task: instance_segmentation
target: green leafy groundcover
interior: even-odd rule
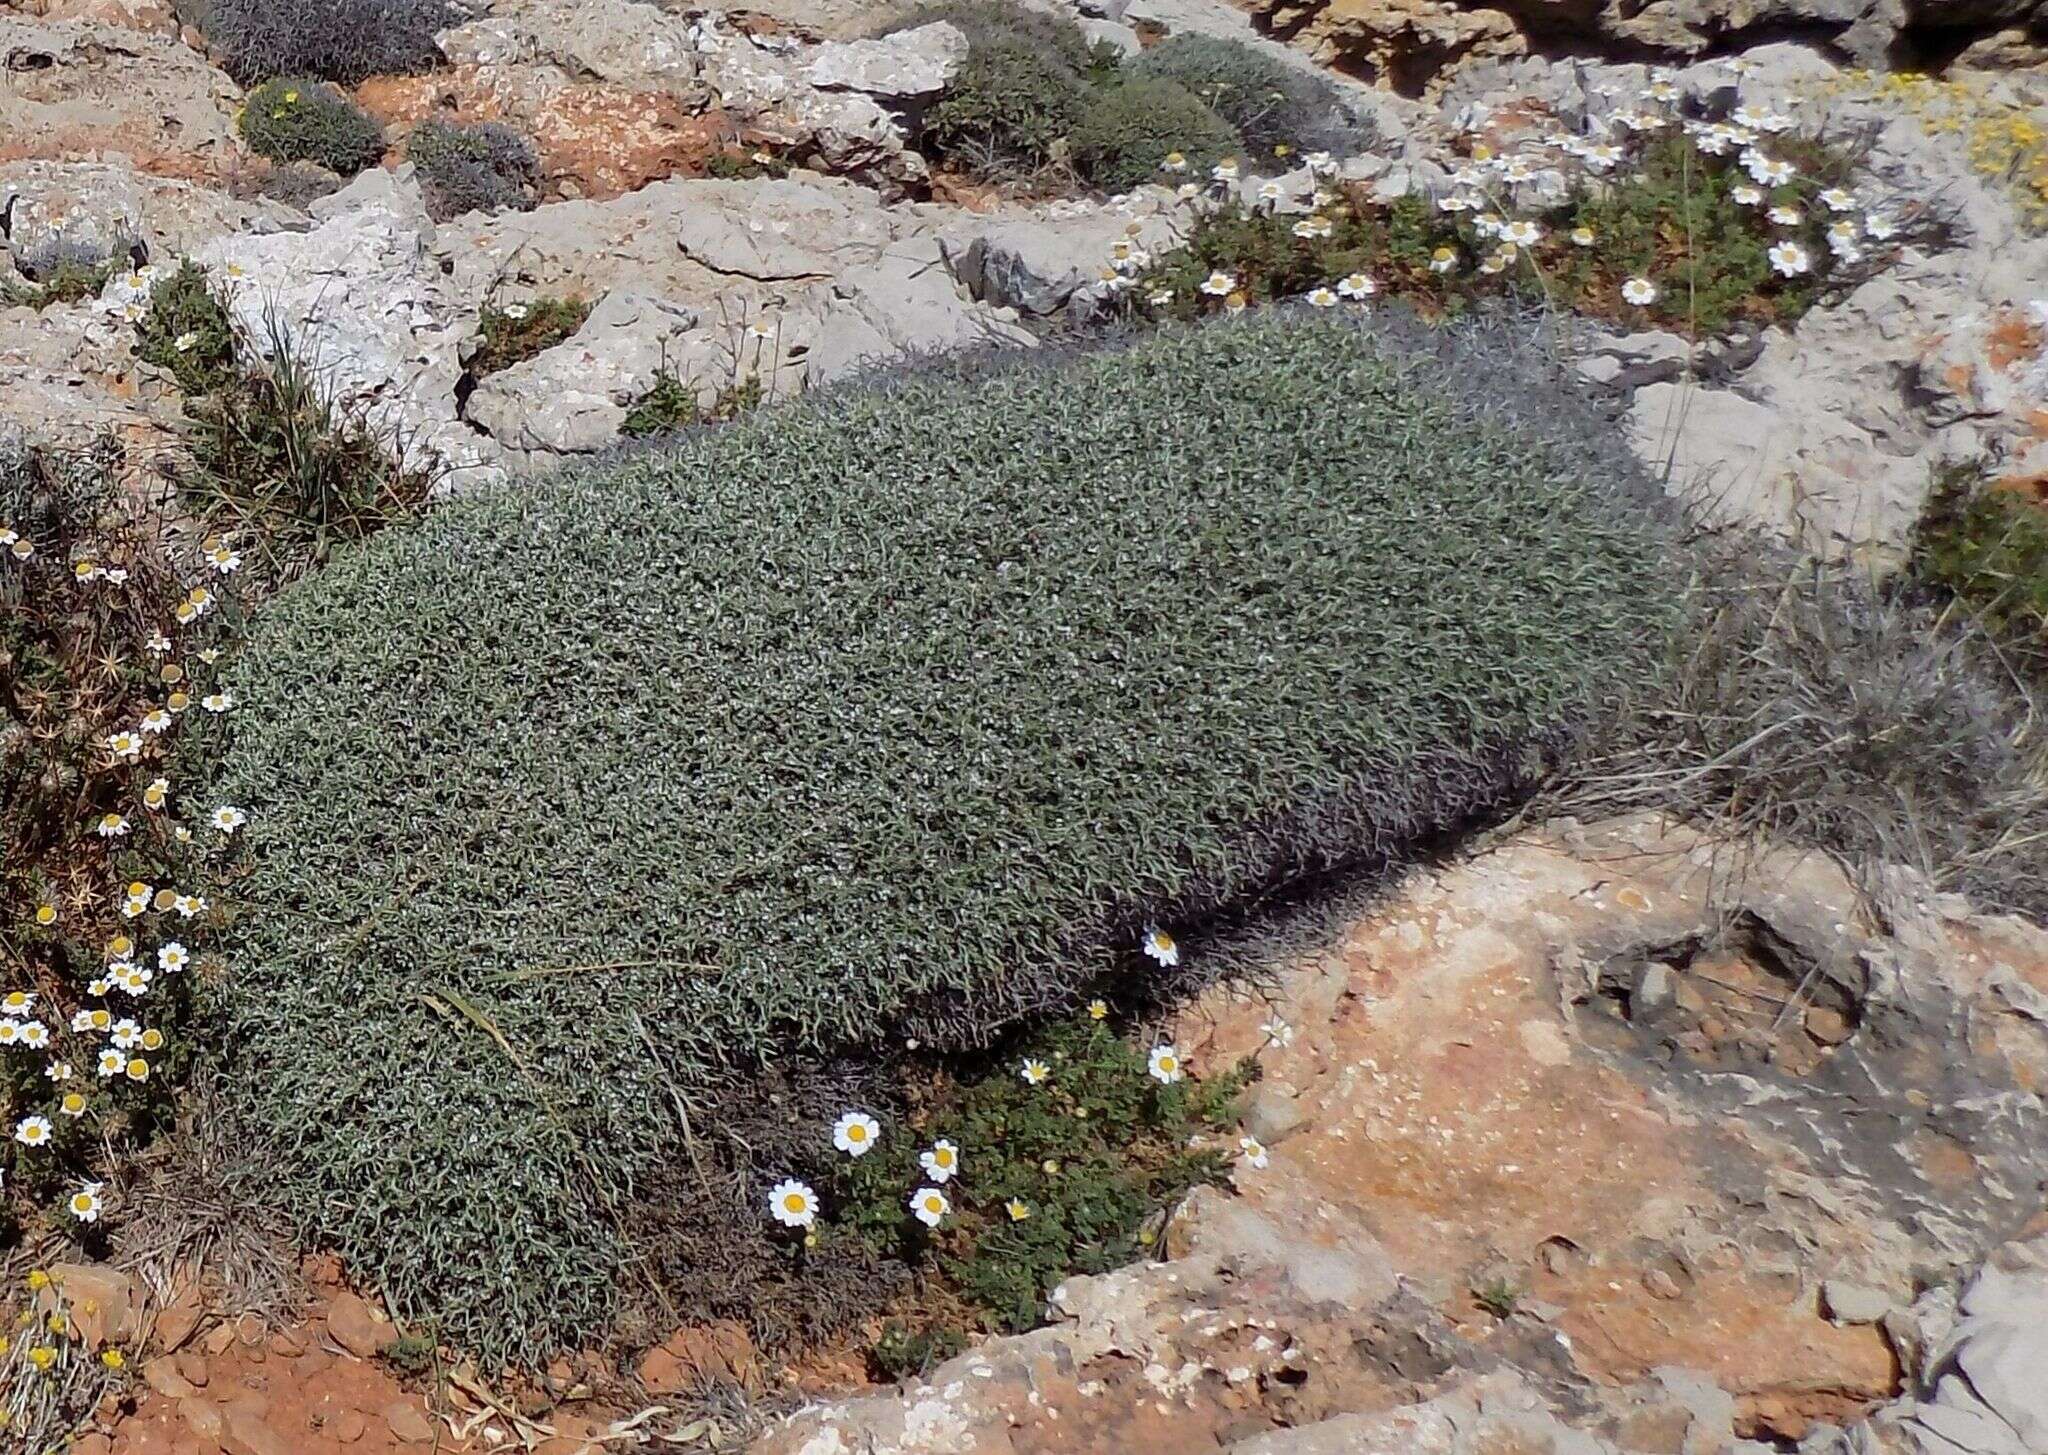
[[[1053,365],[928,371],[780,406],[618,461],[447,505],[338,559],[262,613],[226,678],[236,703],[192,777],[250,814],[221,1018],[238,1123],[278,1157],[278,1196],[396,1303],[482,1353],[527,1356],[601,1332],[656,1259],[633,1239],[650,1186],[730,1178],[733,1215],[761,1238],[767,1179],[827,1163],[832,1105],[773,1104],[800,1164],[702,1166],[734,1089],[843,1055],[979,1042],[1032,1013],[1140,984],[1142,927],[1167,924],[1199,957],[1202,921],[1304,875],[1389,854],[1501,803],[1641,666],[1656,638],[1661,572],[1650,539],[1558,449],[1450,402],[1438,366],[1404,363],[1345,322],[1271,317],[1163,332]]]

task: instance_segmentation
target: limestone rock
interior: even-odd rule
[[[194,255],[227,287],[229,307],[243,344],[258,355],[268,355],[277,332],[316,370],[335,410],[346,419],[359,421],[381,440],[402,467],[429,473],[437,493],[458,492],[489,481],[502,473],[494,448],[457,419],[456,388],[462,376],[461,348],[478,323],[476,307],[436,265],[431,250],[433,230],[409,168],[395,174],[374,170],[322,202],[318,224],[305,233],[233,236],[208,243]]]
[[[175,38],[85,19],[37,21],[0,9],[0,71],[8,80],[0,90],[0,162],[28,159],[77,160],[122,153],[138,168],[168,176],[207,177],[229,168],[240,154],[231,119],[240,95],[227,77]]]
[[[241,231],[275,231],[289,224],[295,215],[287,208],[264,200],[244,201],[191,182],[149,175],[117,163],[30,160],[0,164],[0,228],[17,271],[30,278],[42,276],[58,263],[68,261],[89,266],[106,262],[146,262],[152,257],[172,258],[216,237]]]
[[[594,452],[615,442],[630,406],[650,390],[663,368],[683,379],[722,382],[727,361],[710,331],[695,331],[699,315],[681,304],[620,290],[605,297],[572,339],[481,381],[466,402],[465,417],[511,454],[527,459]]]
[[[828,90],[852,90],[879,97],[907,100],[932,96],[944,89],[967,56],[968,38],[952,23],[938,22],[892,33],[882,38],[823,44],[814,52],[804,75],[811,85]]]

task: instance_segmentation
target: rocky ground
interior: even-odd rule
[[[982,1345],[903,1389],[813,1390],[808,1404],[752,1446],[767,1455],[1026,1455],[1032,1451],[1563,1452],[2048,1452],[2048,937],[1901,883],[1880,918],[1820,859],[1729,861],[1684,831],[1643,822],[1536,830],[1406,883],[1260,998],[1217,991],[1186,1014],[1182,1042],[1214,1066],[1255,1051],[1263,1068],[1246,1126],[1271,1152],[1174,1219],[1161,1260],[1064,1287],[1050,1328]],[[112,432],[141,491],[178,448],[179,395],[133,352],[132,321],[152,277],[186,254],[233,278],[246,327],[277,316],[321,361],[338,396],[455,490],[603,450],[662,368],[713,391],[755,366],[784,394],[902,356],[985,345],[1034,348],[1090,307],[1119,238],[1160,246],[1187,223],[1186,205],[1162,187],[1107,201],[1007,200],[929,173],[899,121],[960,63],[956,32],[864,43],[865,0],[782,0],[733,15],[613,0],[505,0],[440,38],[448,70],[364,82],[357,99],[396,128],[442,112],[515,122],[538,140],[549,198],[532,211],[431,221],[408,165],[378,169],[303,208],[264,197],[232,121],[241,94],[157,0],[37,0],[0,9],[0,231],[19,271],[62,249],[126,262],[96,299],[0,310],[0,422],[76,445]],[[1385,194],[1439,188],[1474,137],[1508,153],[1552,120],[1574,127],[1637,93],[1654,58],[1695,95],[1727,90],[1861,143],[1874,199],[1946,215],[1947,236],[1797,324],[1707,344],[1559,321],[1557,340],[1673,490],[1720,519],[1762,524],[1824,554],[1896,560],[1939,465],[1970,459],[2017,486],[2048,491],[2048,244],[2008,177],[1986,175],[1977,133],[1915,92],[1842,69],[1925,57],[2009,66],[1955,83],[1986,116],[2048,106],[2040,6],[2019,0],[1652,0],[1348,0],[1229,9],[1214,0],[1089,1],[1093,32],[1126,47],[1173,29],[1226,32],[1347,74],[1381,141],[1342,169]],[[284,1328],[151,1298],[102,1269],[101,1313],[150,1335],[140,1407],[75,1450],[247,1455],[352,1450],[734,1448],[744,1424],[690,1413],[702,1385],[756,1378],[751,1351],[718,1330],[681,1333],[639,1369],[658,1408],[504,1403],[477,1385],[438,1410],[375,1356],[390,1337],[374,1309],[317,1268],[310,1315]],[[570,293],[596,305],[574,338],[481,382],[470,371],[482,309]],[[801,159],[788,178],[720,181],[701,175],[712,152],[735,144]],[[582,1376],[564,1364],[546,1393],[573,1396]]]
[[[1794,1447],[1813,1455],[2025,1455],[2048,1447],[2048,934],[1900,882],[1881,925],[1840,870],[1815,855],[1731,859],[1726,848],[1654,818],[1525,832],[1448,868],[1416,873],[1261,991],[1214,990],[1180,1017],[1179,1042],[1211,1069],[1254,1054],[1263,1070],[1244,1115],[1267,1160],[1239,1162],[1231,1188],[1200,1191],[1167,1228],[1162,1259],[1063,1286],[1046,1329],[987,1342],[905,1387],[838,1394],[814,1371],[808,1404],[746,1447],[764,1455],[1019,1455],[1100,1450],[1290,1455],[1541,1452],[1737,1455]],[[685,1330],[640,1363],[656,1413],[568,1403],[552,1411],[457,1385],[443,1419],[376,1357],[393,1335],[374,1308],[314,1268],[315,1316],[281,1331],[176,1306],[160,1315],[145,1397],[98,1451],[215,1454],[525,1448],[567,1455],[688,1431],[675,1448],[715,1448],[716,1419],[677,1413],[709,1382],[757,1382],[762,1370],[736,1331]],[[555,1394],[573,1394],[582,1374],[566,1362],[551,1372]]]
[[[0,11],[0,208],[18,265],[62,247],[162,266],[184,253],[240,270],[243,323],[274,314],[333,376],[338,394],[456,488],[602,449],[663,366],[692,379],[706,399],[749,371],[783,394],[888,358],[987,344],[1031,347],[1098,295],[1111,244],[1131,233],[1155,247],[1187,224],[1187,206],[1162,187],[1107,201],[1010,202],[933,180],[898,120],[959,64],[958,34],[933,26],[884,42],[810,39],[850,31],[872,11],[675,12],[632,1],[500,0],[488,15],[440,36],[450,71],[365,82],[359,99],[399,127],[431,112],[514,121],[537,137],[551,200],[531,211],[429,221],[408,164],[371,172],[305,211],[259,197],[231,121],[239,94],[158,8],[138,3],[52,4],[42,17]],[[1895,559],[1940,464],[1968,460],[2029,489],[2048,485],[2048,239],[2024,226],[2026,196],[1972,166],[1981,139],[1966,125],[1837,67],[1837,52],[1779,41],[1677,72],[1685,91],[1786,110],[1807,130],[1862,138],[1871,201],[1948,218],[1944,245],[1908,248],[1898,265],[1799,322],[1702,347],[1664,332],[1562,338],[1672,489],[1721,519],[1763,523],[1825,553]],[[1428,101],[1358,87],[1381,142],[1343,167],[1384,194],[1445,188],[1454,153],[1477,138],[1508,153],[1554,122],[1576,128],[1627,103],[1646,82],[1643,65],[1531,54],[1436,67]],[[128,315],[153,273],[77,304],[0,310],[0,417],[64,439],[117,432],[141,475],[175,446],[176,392],[133,356]],[[482,309],[569,293],[598,305],[576,337],[481,384],[468,371]],[[1121,43],[1181,26],[1250,35],[1245,17],[1188,0],[1154,12],[1138,0],[1119,19],[1089,22]],[[1973,73],[1970,102],[2002,117],[2048,105],[2047,72]],[[804,164],[782,180],[717,181],[694,174],[724,145],[763,146]]]

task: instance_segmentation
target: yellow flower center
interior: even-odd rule
[[[864,1141],[867,1136],[866,1128],[858,1123],[848,1127],[847,1136],[850,1141],[857,1143]]]
[[[36,924],[47,926],[54,923],[57,917],[56,911],[53,906],[45,904],[38,907],[35,913]]]
[[[805,1199],[800,1193],[790,1193],[785,1196],[784,1202],[785,1210],[792,1213],[801,1213],[805,1207]]]

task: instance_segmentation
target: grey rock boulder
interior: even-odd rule
[[[531,464],[557,457],[594,452],[616,442],[630,408],[653,387],[664,369],[686,380],[710,378],[719,359],[712,335],[697,330],[698,314],[679,303],[620,290],[605,297],[573,337],[539,355],[482,379],[465,403],[465,419],[487,432],[512,459]]]
[[[822,89],[855,91],[878,97],[911,100],[937,95],[952,79],[969,52],[966,35],[951,23],[937,22],[876,38],[823,44],[813,53],[804,75],[811,85]]]
[[[268,354],[277,333],[320,375],[323,389],[337,414],[360,423],[383,442],[397,464],[432,475],[438,494],[455,493],[487,483],[502,474],[497,449],[457,419],[456,392],[463,373],[461,349],[478,324],[476,308],[437,264],[431,249],[433,230],[408,167],[395,174],[373,171],[324,201],[322,219],[308,232],[232,236],[211,241],[194,255],[224,286],[241,345],[258,355]]]

